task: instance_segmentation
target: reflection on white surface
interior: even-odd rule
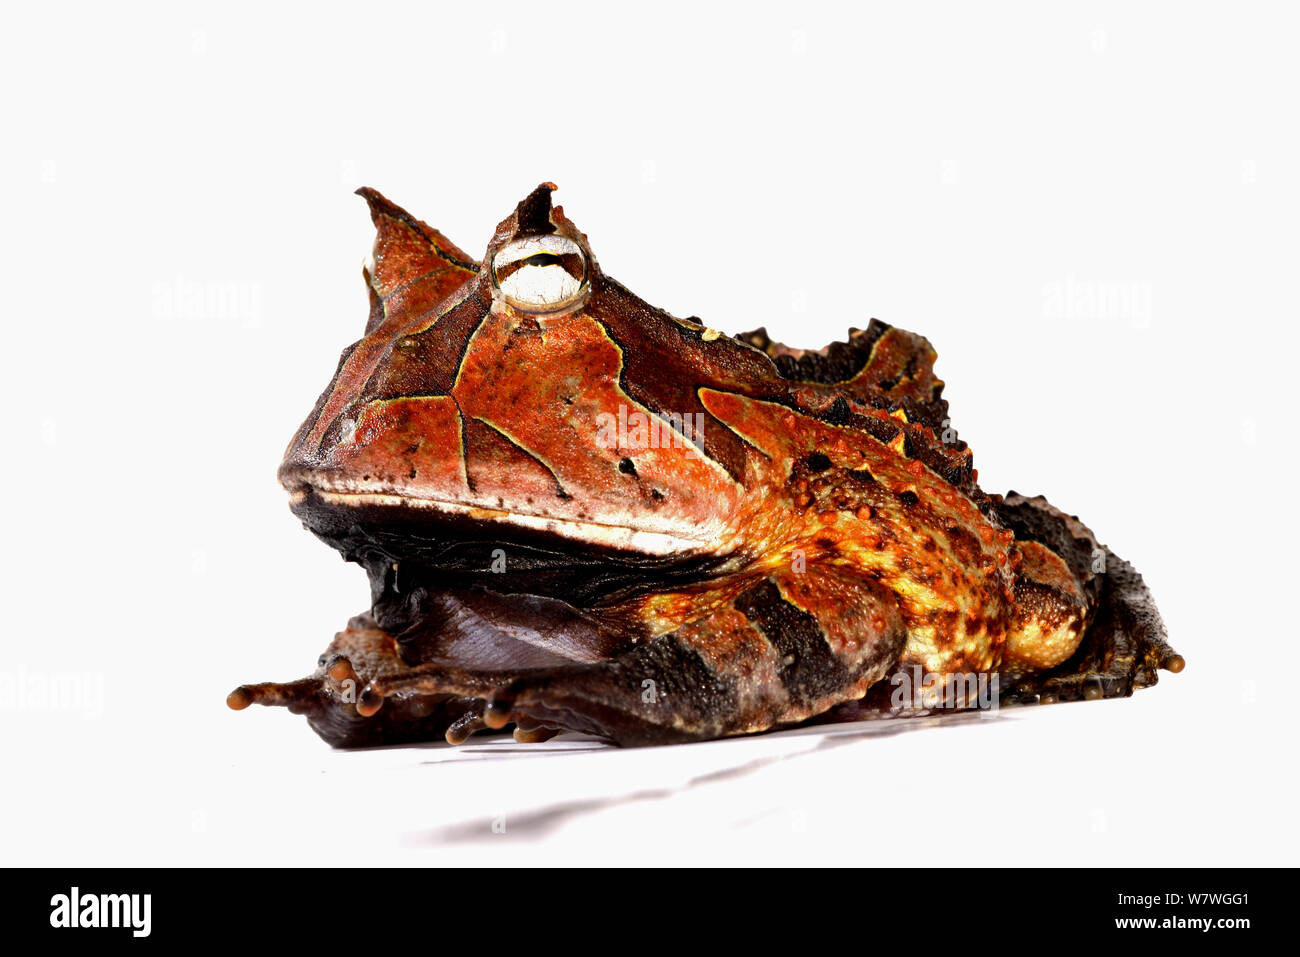
[[[476,737],[459,749],[441,743],[336,752],[314,738],[302,719],[265,708],[236,713],[224,709],[215,676],[211,707],[192,709],[190,722],[153,721],[152,707],[185,707],[180,699],[123,711],[127,699],[108,696],[101,724],[71,714],[15,743],[8,756],[14,784],[6,794],[5,860],[17,864],[301,864],[321,866],[571,864],[904,864],[948,867],[990,857],[1009,864],[1280,863],[1295,859],[1298,844],[1290,806],[1294,769],[1288,761],[1266,760],[1255,744],[1278,725],[1279,703],[1225,685],[1216,709],[1205,708],[1193,666],[1130,699],[1002,709],[994,712],[812,726],[757,736],[653,748],[621,749],[575,734],[524,747],[508,736]],[[53,756],[40,743],[79,736],[112,744]]]
[[[653,788],[615,795],[562,801],[548,806],[533,808],[511,818],[495,818],[488,834],[513,840],[533,841],[542,839],[581,817],[642,802],[668,801],[691,789],[705,788],[725,782],[735,782],[766,767],[868,740],[930,727],[996,720],[997,713],[983,712],[903,719],[861,721],[848,724],[812,726],[764,735],[761,740],[774,743],[759,749],[766,753],[754,757],[750,748],[741,763],[721,762],[718,768],[691,777],[674,787]],[[416,837],[416,843],[474,842],[485,838],[483,823],[479,818],[438,827]],[[586,736],[567,734],[538,747],[550,753],[534,755],[549,758],[553,753],[594,752],[612,748]],[[503,758],[514,760],[516,755],[530,753],[527,748],[513,747],[507,738],[482,747],[466,748],[482,759]],[[748,827],[758,819],[743,818],[732,823],[732,827]],[[796,739],[787,747],[784,738]]]

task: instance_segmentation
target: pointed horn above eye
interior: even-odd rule
[[[378,231],[376,238],[376,253],[395,241],[409,243],[446,262],[474,271],[478,269],[478,264],[466,253],[439,231],[418,219],[374,189],[367,187],[356,189],[355,194],[364,198],[368,204],[372,220]]]
[[[431,308],[474,276],[479,267],[475,261],[440,232],[407,212],[373,189],[364,187],[355,191],[367,201],[372,220],[377,230],[371,260],[365,271],[373,300],[366,331],[400,312],[413,314]]]
[[[551,219],[551,194],[557,187],[553,182],[543,182],[518,204],[516,211],[517,231],[519,235],[542,234],[555,233],[555,226]]]

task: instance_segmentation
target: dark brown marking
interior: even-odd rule
[[[851,680],[848,670],[831,649],[815,617],[787,602],[773,582],[766,580],[749,589],[735,599],[733,606],[758,627],[784,661],[779,676],[796,704],[807,705],[842,690]]]

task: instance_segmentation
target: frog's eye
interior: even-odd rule
[[[541,235],[513,240],[498,251],[492,259],[492,278],[495,287],[511,306],[526,312],[552,312],[571,305],[585,294],[587,283],[587,261],[582,249],[573,240],[557,235]]]

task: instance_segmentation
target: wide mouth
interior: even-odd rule
[[[582,606],[678,581],[690,581],[727,560],[697,541],[621,527],[526,515],[374,491],[338,491],[299,481],[290,486],[290,507],[309,530],[342,553],[345,559],[364,565],[372,577],[372,590],[412,588],[485,587],[504,593],[554,596]]]
[[[297,513],[300,505],[316,508],[375,511],[389,509],[408,515],[418,524],[444,522],[457,527],[470,523],[482,523],[485,533],[508,537],[519,535],[525,538],[540,535],[574,543],[648,556],[667,557],[700,551],[703,542],[668,533],[633,528],[629,526],[571,519],[412,496],[377,490],[355,490],[341,491],[304,484],[290,491],[291,508]]]

